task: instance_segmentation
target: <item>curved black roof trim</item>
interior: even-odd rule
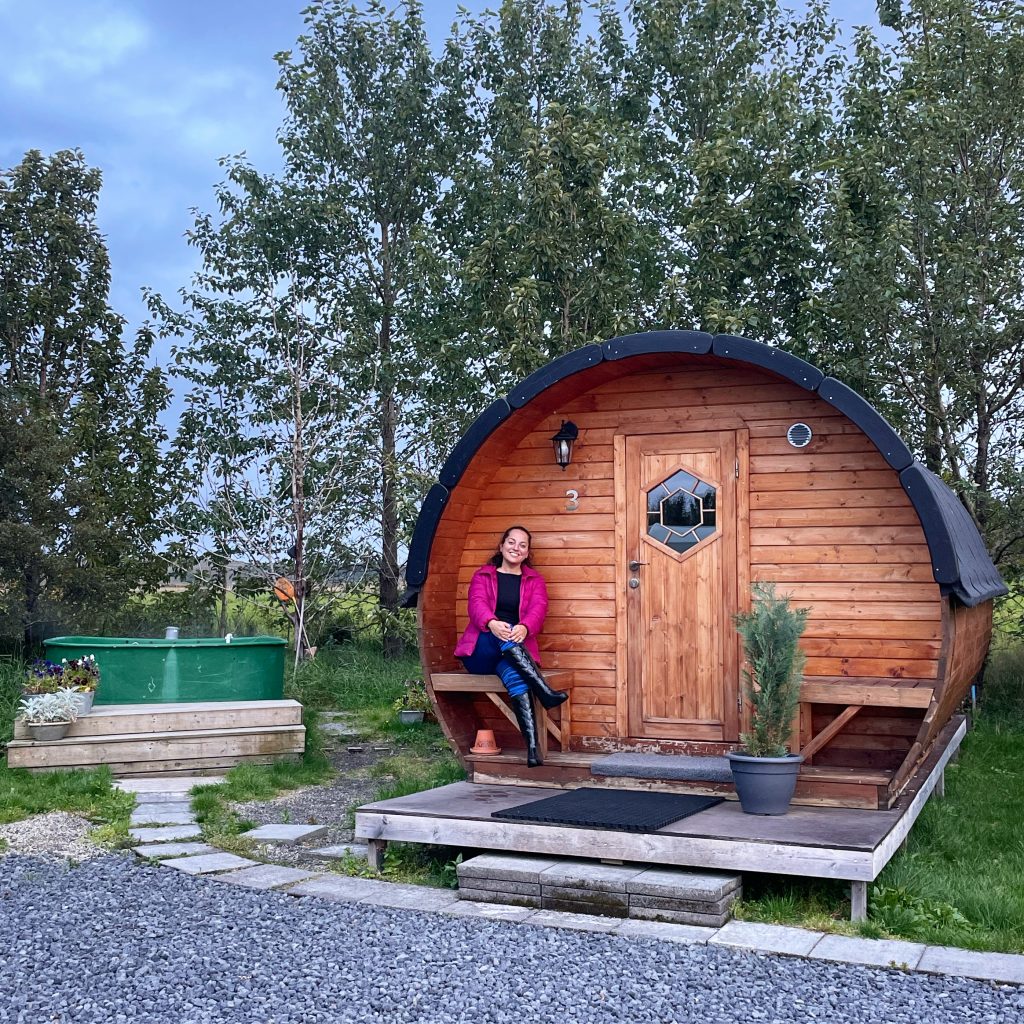
[[[568,376],[602,362],[604,358],[603,346],[591,344],[557,358],[550,363],[534,372],[514,388],[507,396],[507,401],[512,408],[521,408],[553,384]]]
[[[706,354],[711,351],[713,336],[705,332],[672,330],[641,333],[620,337],[605,342],[602,347],[607,359],[614,360],[645,354],[677,352],[695,354]]]
[[[969,607],[1008,593],[1008,589],[994,566],[974,521],[955,493],[938,477],[917,461],[900,473],[900,481],[919,515],[929,547],[935,579],[947,591],[952,591],[963,604]]]
[[[480,446],[510,414],[559,381],[603,361],[657,353],[713,354],[722,358],[767,369],[813,392],[851,419],[872,440],[889,465],[895,469],[918,514],[929,545],[935,578],[945,593],[953,593],[968,607],[1008,592],[973,521],[951,489],[921,466],[885,419],[853,390],[797,357],[778,349],[746,338],[692,331],[657,331],[619,337],[598,345],[589,345],[557,359],[529,376],[504,399],[495,400],[476,420],[455,447],[441,471],[440,484],[431,489],[424,501],[410,547],[407,576],[412,601],[425,579],[433,537],[450,490],[455,487]]]
[[[417,588],[425,582],[432,542],[438,523],[450,496],[448,488],[440,483],[433,485],[423,501],[410,544],[405,575],[407,585],[411,588]]]
[[[510,415],[512,410],[505,398],[496,400],[481,413],[457,443],[440,471],[439,482],[450,489],[457,484],[477,450],[496,428]]]
[[[915,461],[912,454],[890,425],[864,398],[847,386],[834,378],[830,377],[824,379],[818,388],[818,395],[846,415],[866,433],[892,468],[899,472],[907,468]]]
[[[714,337],[712,350],[715,355],[751,364],[771,371],[810,391],[814,391],[824,378],[823,373],[811,364],[781,349],[738,336],[720,334]]]

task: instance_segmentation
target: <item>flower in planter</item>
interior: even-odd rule
[[[55,693],[61,685],[63,672],[62,666],[42,659],[36,659],[28,667],[23,685],[24,692],[31,695]]]
[[[428,712],[432,711],[432,704],[422,680],[418,679],[405,680],[403,694],[394,702],[393,706],[396,711],[406,710]]]
[[[87,655],[80,658],[62,662],[62,685],[81,692],[91,692],[96,690],[100,677],[100,672],[93,655]]]

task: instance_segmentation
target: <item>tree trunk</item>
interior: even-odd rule
[[[382,615],[382,644],[385,658],[399,658],[404,650],[404,642],[395,627],[395,617],[398,611],[399,595],[398,543],[399,529],[397,498],[398,479],[396,450],[397,408],[392,360],[392,314],[395,298],[391,268],[389,226],[380,224],[383,310],[379,338],[381,366],[381,556],[379,568],[379,602]]]
[[[398,612],[399,598],[398,531],[396,453],[395,437],[396,433],[396,406],[393,390],[389,388],[382,401],[382,541],[379,580],[379,597],[381,609],[384,613],[382,637],[384,657],[389,658],[399,658],[404,650],[404,642],[394,627],[394,615]]]
[[[39,574],[34,567],[26,567],[23,577],[25,597],[23,613],[23,654],[27,655],[33,649],[36,642],[35,628],[37,624],[36,619],[36,614],[42,590]]]
[[[229,567],[226,555],[221,561],[221,567],[219,585],[219,611],[218,632],[221,637],[225,636],[227,632],[229,593]]]

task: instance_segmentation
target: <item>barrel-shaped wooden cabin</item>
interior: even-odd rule
[[[613,751],[717,756],[737,747],[746,715],[741,684],[742,649],[731,619],[749,603],[752,581],[770,581],[811,614],[802,644],[807,657],[794,747],[805,755],[796,801],[875,808],[890,806],[914,775],[982,669],[990,641],[993,598],[1006,592],[972,520],[954,494],[915,458],[882,417],[850,388],[780,349],[737,337],[669,330],[630,336],[576,350],[539,370],[481,414],[455,448],[423,503],[407,564],[407,581],[418,606],[422,664],[441,724],[474,780],[568,787],[594,781],[590,765]],[[547,755],[543,767],[526,769],[522,740],[505,712],[499,680],[466,676],[452,651],[466,622],[470,575],[494,552],[504,528],[521,523],[533,534],[532,563],[547,579],[551,607],[540,643],[544,668],[571,698],[546,721]],[[579,428],[568,467],[557,465],[551,440],[566,421]],[[478,728],[493,728],[503,753],[477,756],[470,751]],[[728,792],[729,784],[711,779],[686,788]]]

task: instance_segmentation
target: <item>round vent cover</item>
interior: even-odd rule
[[[787,431],[787,439],[791,446],[798,448],[806,447],[810,442],[813,436],[811,428],[805,423],[800,422],[792,424]]]

